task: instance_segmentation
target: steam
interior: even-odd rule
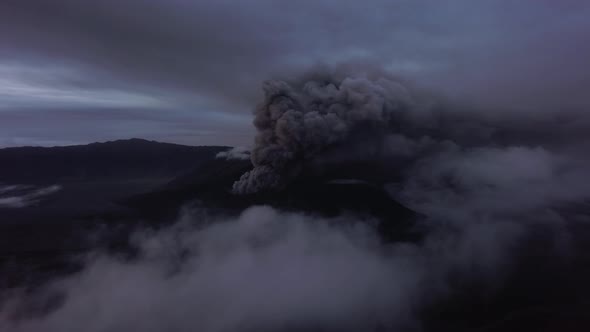
[[[410,108],[412,101],[409,91],[400,83],[384,76],[376,76],[364,75],[356,77],[339,76],[335,72],[291,82],[283,81],[266,81],[263,86],[265,97],[263,102],[256,108],[254,123],[258,131],[251,157],[254,169],[244,175],[234,184],[233,191],[239,194],[246,194],[266,190],[276,190],[281,188],[298,174],[301,163],[314,157],[329,147],[345,141],[357,130],[382,131],[393,125],[400,116]]]

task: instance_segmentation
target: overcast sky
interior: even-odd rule
[[[373,1],[332,0],[295,1],[159,0],[1,0],[0,5],[0,146],[73,144],[136,137],[195,145],[249,145],[253,135],[251,111],[259,98],[261,81],[269,78],[285,77],[319,63],[361,62],[379,66],[447,98],[488,110],[524,111],[529,116],[560,112],[586,112],[590,107],[590,2],[582,0],[460,1],[377,0]]]

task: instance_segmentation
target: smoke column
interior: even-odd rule
[[[274,80],[263,83],[265,99],[255,110],[254,124],[258,131],[251,157],[254,169],[241,177],[233,186],[233,193],[246,194],[267,190],[279,190],[298,174],[301,162],[314,157],[327,148],[344,141],[354,132],[358,130],[382,131],[394,124],[411,107],[412,97],[406,88],[395,80],[382,76],[372,77],[366,74],[353,77],[339,77],[336,73],[305,78],[294,82]]]

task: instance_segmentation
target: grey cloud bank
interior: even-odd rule
[[[252,134],[247,116],[235,117],[231,114],[246,115],[260,97],[259,85],[268,78],[285,79],[315,63],[365,62],[385,68],[457,103],[498,112],[523,112],[533,117],[587,111],[588,70],[586,63],[590,50],[585,41],[590,6],[580,1],[551,2],[547,1],[452,1],[443,3],[432,1],[375,1],[369,6],[353,1],[306,1],[297,3],[269,1],[244,2],[222,1],[110,1],[92,2],[61,0],[49,3],[11,0],[0,3],[0,65],[12,69],[12,75],[3,74],[0,102],[5,106],[0,117],[13,117],[21,111],[15,105],[25,104],[39,112],[41,118],[53,116],[55,108],[76,110],[84,120],[84,109],[107,105],[109,111],[127,109],[131,104],[144,110],[134,118],[140,123],[155,112],[180,125],[192,119],[205,124],[194,128],[194,137],[174,128],[166,128],[161,132],[128,122],[121,128],[103,127],[102,133],[87,138],[67,131],[59,137],[63,127],[58,124],[43,125],[41,119],[31,118],[17,122],[21,130],[9,135],[40,141],[89,141],[108,136],[126,136],[126,130],[135,131],[150,138],[199,143],[217,140],[236,145]],[[8,87],[24,80],[38,90],[25,89],[7,96]],[[40,101],[38,91],[52,87],[52,102]],[[76,90],[76,102],[64,97],[64,92]],[[156,100],[167,107],[145,105],[146,98]],[[25,131],[34,129],[47,132],[34,138]],[[81,126],[92,128],[92,119],[80,121]],[[117,97],[100,91],[118,91]],[[110,119],[110,124],[122,124],[116,119]],[[92,95],[80,104],[83,95]],[[224,125],[232,126],[231,135]],[[173,120],[183,114],[183,120]],[[215,137],[203,140],[203,135]]]

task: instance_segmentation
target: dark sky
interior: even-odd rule
[[[250,145],[253,133],[251,111],[259,98],[261,81],[274,77],[285,77],[320,63],[331,65],[350,62],[363,63],[381,67],[449,99],[472,105],[474,109],[519,112],[532,117],[563,112],[586,112],[590,107],[590,2],[582,0],[404,1],[379,0],[369,1],[333,0],[295,1],[258,0],[254,1],[122,0],[1,0],[0,5],[0,146],[73,144],[122,138],[138,137],[196,145],[211,144]]]

